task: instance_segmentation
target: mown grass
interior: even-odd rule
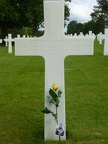
[[[61,143],[66,144],[108,144],[108,56],[103,56],[103,44],[99,45],[98,43],[96,39],[95,44],[94,56],[68,56],[65,60],[65,78],[66,100],[66,116],[67,136],[67,140],[62,142],[48,141],[44,141],[43,137],[44,121],[44,115],[39,111],[43,108],[44,104],[44,59],[41,57],[16,57],[14,53],[14,47],[12,54],[8,54],[6,47],[1,46],[0,49],[0,116],[1,114],[0,123],[0,144],[57,144]]]

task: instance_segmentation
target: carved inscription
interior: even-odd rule
[[[78,39],[79,38],[75,39],[75,38],[73,39],[57,40],[51,40],[35,39],[22,39],[24,40],[18,39],[19,42],[20,40],[19,45],[19,47],[24,50],[20,50],[26,53],[29,53],[33,55],[44,55],[49,53],[62,54],[65,56],[68,55],[72,55],[85,54],[92,53],[90,46],[88,42],[88,40],[87,38],[85,42],[85,39],[80,39],[82,38]],[[80,42],[80,46],[79,44]]]
[[[37,47],[39,47],[43,48],[41,47],[45,48],[45,47],[53,49],[54,47],[55,49],[59,47],[59,48],[62,47],[77,46],[79,46],[78,38],[77,40],[73,39],[75,40],[70,39],[72,40],[32,40],[34,39],[27,41],[30,43],[27,43],[31,46],[39,48]]]

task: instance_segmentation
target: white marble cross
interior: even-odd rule
[[[105,36],[104,49],[104,55],[108,55],[108,29],[105,29]]]
[[[105,35],[104,34],[103,35],[101,31],[97,36],[97,38],[99,42],[99,44],[102,44],[102,40],[105,39]]]
[[[20,38],[20,36],[21,35],[17,34],[17,38]]]
[[[12,53],[12,42],[16,41],[13,39],[12,40],[12,35],[10,34],[8,34],[8,38],[7,38],[3,40],[7,43],[8,41],[8,53]]]
[[[49,108],[50,110],[55,111],[55,107],[51,106],[48,101],[47,97],[49,94],[49,90],[51,87],[53,83],[57,83],[59,87],[59,89],[63,92],[60,101],[60,105],[58,109],[58,118],[59,122],[65,125],[66,124],[65,111],[65,95],[64,74],[64,60],[66,56],[73,55],[93,55],[93,49],[94,37],[78,37],[80,38],[74,37],[69,37],[64,35],[64,0],[44,0],[44,16],[45,28],[45,32],[44,36],[37,38],[25,38],[27,39],[21,38],[16,38],[15,41],[15,55],[18,56],[40,56],[44,57],[45,61],[45,106]],[[45,114],[44,125],[44,139],[47,140],[59,140],[59,136],[55,135],[56,123],[53,118],[51,114]],[[66,138],[66,132],[62,138],[61,136],[61,140],[65,140]]]
[[[0,43],[2,43],[2,39],[0,39]]]
[[[105,34],[101,34],[103,33],[101,31],[97,36],[97,38],[99,42],[99,44],[102,44],[102,40],[104,40],[104,55],[108,55],[108,28],[105,29]]]

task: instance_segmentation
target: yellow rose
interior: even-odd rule
[[[58,85],[57,84],[53,84],[52,86],[53,90],[57,91],[56,90],[58,89]]]

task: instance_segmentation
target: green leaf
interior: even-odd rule
[[[50,105],[51,103],[55,105],[54,99],[52,97],[48,96],[46,96],[50,99],[49,100]]]
[[[59,107],[59,104],[60,100],[58,98],[56,102],[56,107]]]
[[[57,114],[52,113],[52,115],[56,120],[57,118]]]
[[[56,104],[56,107],[59,107],[59,104]]]
[[[49,102],[51,104],[52,102],[55,106],[54,100],[52,98]]]
[[[60,89],[58,92],[58,97],[61,97],[62,91]]]
[[[50,88],[49,93],[54,101],[55,103],[58,97],[56,93],[51,89]]]
[[[52,113],[54,112],[50,111],[46,106],[43,110],[40,111],[47,114]]]

